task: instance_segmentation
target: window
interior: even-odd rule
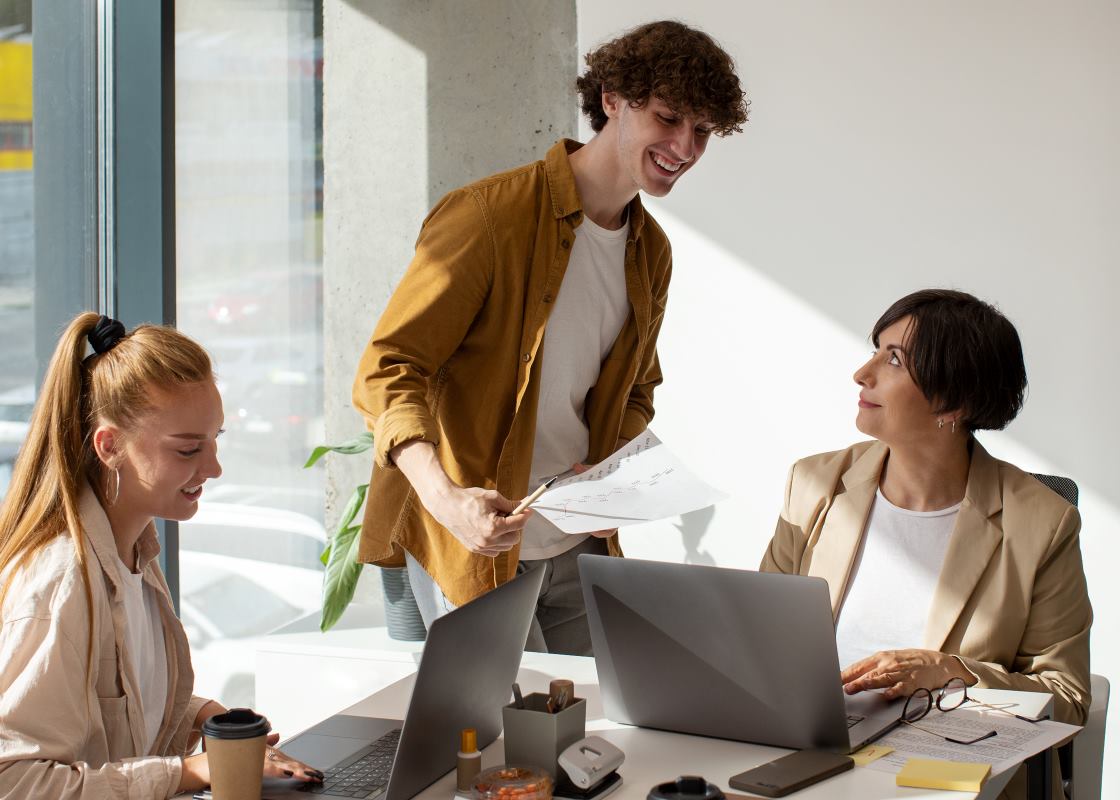
[[[0,349],[0,497],[6,492],[15,456],[26,435],[35,395],[36,366],[34,343],[34,261],[32,122],[32,48],[31,3],[0,3],[0,340],[5,343]]]
[[[282,0],[268,4],[213,2],[175,4],[176,282],[178,327],[201,342],[212,355],[227,418],[219,452],[224,475],[206,486],[197,516],[179,527],[182,613],[192,640],[198,693],[229,703],[252,704],[252,674],[225,670],[236,647],[243,650],[241,661],[252,664],[252,638],[319,608],[322,575],[324,471],[301,469],[312,447],[323,440],[322,278],[321,265],[321,7],[311,0]],[[223,621],[220,609],[256,607],[258,614]],[[238,587],[225,576],[247,577],[239,591],[252,593],[256,599],[230,594]]]

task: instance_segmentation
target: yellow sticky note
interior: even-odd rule
[[[856,766],[865,766],[892,752],[893,748],[873,744],[867,745],[851,755],[851,757]]]
[[[991,765],[985,764],[909,758],[896,777],[896,786],[975,792],[979,792],[991,772]]]

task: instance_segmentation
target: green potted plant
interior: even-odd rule
[[[353,598],[364,564],[358,561],[361,524],[355,522],[365,501],[370,484],[364,483],[354,489],[320,558],[325,568],[323,587],[323,604],[320,625],[321,631],[326,632],[336,624]],[[413,641],[425,639],[425,629],[409,584],[406,569],[382,568],[381,573],[388,632],[391,638]],[[321,445],[313,450],[304,466],[310,468],[329,452],[352,456],[370,450],[374,442],[372,433],[366,432],[354,438],[335,445]]]

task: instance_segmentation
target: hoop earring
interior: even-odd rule
[[[956,430],[957,421],[954,419],[952,422],[951,429],[951,433],[955,434]]]
[[[113,506],[117,501],[119,497],[120,481],[119,469],[114,468],[106,480],[106,501],[109,506]],[[110,491],[110,484],[112,488]]]

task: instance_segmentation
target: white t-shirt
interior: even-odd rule
[[[857,554],[837,624],[836,637],[840,668],[844,668],[859,660],[882,650],[921,647],[933,597],[960,505],[929,512],[912,511],[892,505],[878,489],[860,548]]]
[[[547,324],[543,342],[541,383],[529,490],[587,460],[590,433],[584,414],[587,393],[598,381],[601,364],[620,332],[631,310],[625,282],[625,250],[629,224],[612,232],[597,225],[585,216],[576,230],[569,263]],[[565,534],[538,514],[532,516],[524,531],[519,558],[526,560],[551,558],[566,552],[589,536]]]
[[[143,583],[143,574],[133,574],[124,563],[118,561],[126,615],[125,645],[138,682],[145,723],[146,741],[142,743],[142,754],[147,754],[154,743],[163,719],[168,696],[168,670],[164,636],[157,598],[153,589]]]

